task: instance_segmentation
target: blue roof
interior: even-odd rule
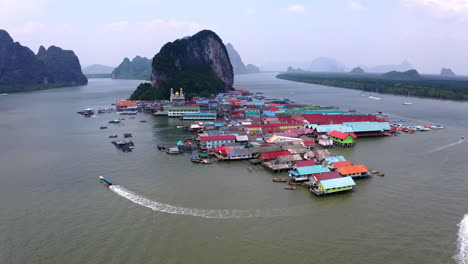
[[[318,125],[315,127],[318,133],[327,133],[327,134],[334,130],[335,130],[346,133],[354,133],[353,128],[349,126],[337,124],[338,125]],[[313,125],[312,127],[314,128]]]
[[[320,181],[320,183],[323,187],[324,189],[328,189],[345,187],[352,186],[356,185],[354,181],[351,177],[340,177],[342,178],[337,178],[325,180]]]
[[[351,127],[354,132],[360,132],[375,131],[379,131],[390,130],[390,124],[387,122],[344,122],[343,125]],[[344,132],[346,131],[341,131]]]
[[[314,166],[310,166],[300,167],[296,168],[296,169],[300,176],[301,175],[305,175],[316,174],[326,172],[330,172],[330,170],[328,167],[324,167],[320,165],[316,165]]]
[[[334,162],[346,161],[346,159],[342,156],[335,156],[331,157],[325,157],[325,161],[326,160],[328,164],[330,164]]]
[[[216,113],[206,113],[200,112],[202,113],[183,113],[183,116],[216,116]]]

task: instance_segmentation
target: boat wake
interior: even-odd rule
[[[458,247],[458,253],[455,257],[456,260],[458,264],[468,264],[468,214],[465,214],[463,220],[458,224],[459,228],[457,241]]]
[[[462,139],[458,141],[441,147],[431,150],[429,153],[432,153],[447,149],[448,148],[449,148],[462,143],[464,142],[464,139]]]
[[[134,193],[118,185],[113,185],[108,188],[117,194],[137,204],[155,211],[171,214],[184,215],[188,215],[198,217],[216,219],[244,218],[265,217],[288,215],[286,210],[274,209],[270,211],[256,210],[228,210],[206,209],[187,208],[175,206],[154,201]]]

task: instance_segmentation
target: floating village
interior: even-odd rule
[[[341,110],[336,107],[313,106],[295,103],[287,99],[267,99],[263,94],[240,90],[223,93],[207,98],[196,97],[187,101],[182,88],[176,92],[171,89],[170,100],[158,101],[137,101],[121,100],[116,102],[112,108],[86,109],[77,113],[87,117],[97,114],[114,113],[134,120],[136,114],[143,113],[160,118],[178,118],[183,121],[176,128],[187,130],[187,136],[177,142],[159,143],[154,149],[172,155],[176,155],[187,152],[192,153],[190,161],[202,164],[243,161],[247,164],[257,166],[276,173],[281,176],[272,178],[273,182],[286,182],[285,189],[294,190],[299,187],[305,187],[318,197],[352,190],[356,184],[355,179],[375,176],[384,176],[383,172],[370,169],[364,164],[353,164],[342,155],[333,154],[332,148],[352,148],[362,137],[377,137],[398,136],[401,132],[412,134],[418,131],[429,131],[433,129],[442,129],[442,125],[407,126],[401,123],[408,120],[391,121],[383,113],[365,114],[352,110]],[[110,142],[124,152],[132,152],[134,145],[132,141],[116,140]],[[107,122],[113,125],[121,125],[125,117]],[[125,133],[122,138],[132,138],[132,133]],[[118,138],[118,135],[109,135],[109,138]],[[105,125],[99,129],[108,129]]]

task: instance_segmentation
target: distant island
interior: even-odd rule
[[[141,83],[129,99],[134,100],[144,100],[169,99],[170,89],[172,88],[176,89],[183,88],[188,99],[194,96],[208,96],[233,89],[234,76],[232,66],[226,48],[221,39],[217,34],[209,30],[203,30],[192,36],[175,40],[164,45],[159,52],[154,57],[152,63],[151,84],[147,83]]]
[[[357,68],[353,68],[350,72],[350,73],[355,74],[363,74],[366,72],[360,67],[355,67]]]
[[[442,68],[441,71],[440,75],[442,76],[449,77],[454,77],[457,75],[449,68]]]
[[[313,72],[344,72],[345,70],[345,65],[341,62],[340,62],[333,58],[323,57],[318,57],[313,60],[310,66],[309,70]]]
[[[86,77],[82,72],[78,57],[70,50],[64,50],[55,46],[51,46],[47,49],[41,46],[36,56],[30,49],[22,45],[18,42],[14,42],[6,30],[0,30],[0,92],[4,93],[11,92],[19,92],[37,90],[60,87],[70,86],[85,85],[88,81]]]
[[[112,76],[112,71],[113,71],[115,67],[105,65],[97,64],[93,64],[82,69],[83,72],[87,78],[111,78]]]
[[[115,67],[111,66],[104,65],[98,64],[94,64],[83,68],[82,70],[85,75],[90,74],[111,74]]]
[[[129,79],[146,80],[150,80],[151,72],[151,60],[145,57],[137,56],[130,61],[129,58],[124,58],[120,65],[112,71],[112,79]]]
[[[300,72],[290,72],[278,74],[276,77],[280,79],[338,87],[362,90],[369,92],[374,92],[425,97],[456,100],[468,100],[468,79],[458,78],[453,78],[449,79],[434,75],[421,75],[415,70],[408,70],[410,71],[400,72],[394,71],[383,74],[373,74],[365,73],[361,74],[345,73],[322,73]]]
[[[260,69],[256,66],[251,64],[245,65],[244,64],[238,52],[236,51],[231,43],[227,43],[226,45],[226,49],[228,53],[231,63],[233,68],[234,74],[241,74],[256,73],[260,72]]]

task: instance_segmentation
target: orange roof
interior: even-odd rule
[[[138,105],[135,102],[127,100],[119,100],[118,102],[117,100],[116,106],[121,107],[136,106]]]
[[[332,165],[336,168],[338,169],[339,168],[345,167],[352,166],[351,162],[349,161],[342,161],[338,162],[333,162]]]
[[[367,172],[369,171],[365,165],[355,165],[353,166],[342,167],[337,170],[339,171],[341,175],[347,175],[361,173]]]

